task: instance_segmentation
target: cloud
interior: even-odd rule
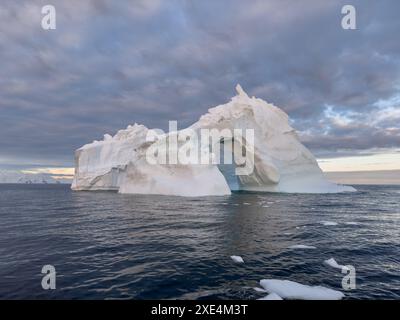
[[[343,30],[340,25],[342,5],[347,2],[310,0],[305,3],[287,0],[263,1],[177,1],[142,0],[138,1],[54,1],[57,12],[57,30],[45,31],[41,29],[41,7],[48,2],[40,0],[26,1],[5,0],[0,9],[0,123],[0,157],[18,163],[70,166],[73,162],[73,151],[83,144],[136,122],[152,127],[167,128],[168,120],[178,120],[181,127],[189,125],[210,107],[227,101],[234,93],[234,85],[240,82],[247,91],[281,107],[287,112],[307,145],[317,154],[341,152],[357,154],[365,150],[399,147],[399,110],[400,64],[400,43],[397,39],[400,22],[398,18],[400,3],[394,0],[379,2],[352,1],[357,10],[357,30]]]
[[[355,150],[399,148],[400,144],[400,104],[388,104],[388,101],[397,102],[397,96],[386,101],[380,101],[375,108],[367,112],[346,110],[332,106],[326,106],[324,110],[323,115],[315,125],[300,133],[302,140],[309,146],[317,152],[322,151],[323,153],[327,151],[336,152],[348,149]]]

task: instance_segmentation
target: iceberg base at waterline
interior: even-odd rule
[[[113,136],[106,134],[103,140],[84,145],[75,152],[75,174],[72,186],[72,190],[116,190],[122,193],[171,195],[192,197],[229,195],[231,191],[226,178],[219,168],[217,163],[149,163],[148,156],[150,150],[156,148],[162,149],[164,145],[170,145],[174,135],[190,132],[198,134],[203,130],[218,130],[219,132],[240,130],[244,132],[252,130],[252,140],[248,139],[246,143],[232,135],[232,153],[236,158],[238,149],[243,149],[252,156],[246,164],[252,165],[250,171],[236,175],[240,190],[268,192],[313,193],[335,193],[356,190],[352,187],[335,184],[325,178],[314,156],[300,141],[295,131],[289,124],[288,115],[279,108],[260,99],[248,96],[238,84],[237,93],[228,103],[212,108],[196,122],[188,128],[159,135],[153,140],[148,139],[151,130],[144,126],[136,124],[119,131]],[[216,144],[223,145],[226,140],[221,139],[210,142],[210,148],[214,148]],[[176,148],[183,148],[189,142],[177,140]],[[246,169],[237,165],[236,169],[242,170]]]

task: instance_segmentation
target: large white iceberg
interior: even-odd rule
[[[325,193],[355,191],[352,187],[338,185],[326,180],[313,155],[300,141],[295,131],[289,124],[288,115],[276,106],[254,97],[250,98],[238,84],[237,89],[238,94],[225,104],[212,108],[189,128],[160,135],[149,142],[149,129],[142,125],[136,124],[118,132],[115,136],[105,135],[103,141],[95,141],[82,147],[75,152],[75,174],[72,186],[72,190],[117,190],[121,193],[156,194],[187,196],[227,195],[231,193],[227,180],[216,163],[204,164],[183,163],[173,164],[150,163],[146,156],[151,148],[163,148],[167,140],[169,145],[174,134],[185,134],[190,131],[197,133],[204,129],[215,130],[254,130],[253,143],[239,146],[249,151],[250,148],[253,156],[251,162],[253,170],[247,174],[237,175],[239,190],[277,192],[306,193]],[[234,147],[244,142],[232,137]],[[177,141],[177,148],[184,146],[187,141]],[[235,150],[231,150],[236,157]],[[223,143],[222,139],[218,144]]]

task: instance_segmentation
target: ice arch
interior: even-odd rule
[[[252,136],[253,142],[246,141],[246,137],[242,137],[238,138],[234,136],[231,138],[222,138],[218,143],[219,155],[216,156],[220,160],[218,167],[221,172],[224,176],[231,190],[252,190],[253,186],[255,188],[262,185],[275,184],[279,183],[280,178],[280,174],[278,170],[270,160],[266,161],[259,158],[259,154],[255,152],[254,144],[254,136]],[[226,159],[227,154],[230,158]]]
[[[326,180],[314,157],[308,149],[301,144],[295,131],[290,125],[287,114],[277,107],[254,97],[250,98],[238,84],[236,88],[238,94],[228,103],[212,108],[189,128],[195,131],[203,129],[254,130],[254,169],[251,174],[239,176],[239,185],[241,190],[276,192],[309,193],[322,193],[354,191],[352,187],[338,185]],[[77,150],[75,154],[76,170],[72,190],[118,190],[122,193],[157,194],[188,196],[226,195],[231,193],[228,183],[216,164],[202,165],[193,164],[159,165],[151,165],[146,161],[145,152],[153,143],[146,141],[147,128],[136,124],[118,132],[114,137],[105,134],[104,141],[96,141]],[[168,139],[168,134],[162,139]]]

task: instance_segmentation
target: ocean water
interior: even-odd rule
[[[357,186],[357,193],[309,195],[303,194],[237,193],[224,197],[189,198],[158,196],[121,195],[113,192],[71,192],[68,185],[0,185],[0,298],[7,299],[255,299],[265,295],[254,290],[261,279],[287,279],[310,285],[319,285],[343,291],[348,299],[400,299],[400,186]],[[323,261],[332,257],[340,264],[355,266],[356,273],[356,289],[345,292],[340,285],[344,276],[338,269],[324,265]],[[41,268],[49,263],[56,268],[56,290],[43,290]],[[241,255],[246,263],[238,264],[230,259],[231,255]],[[317,247],[307,250],[287,248],[299,244]],[[323,221],[337,222],[337,225],[323,225]]]

